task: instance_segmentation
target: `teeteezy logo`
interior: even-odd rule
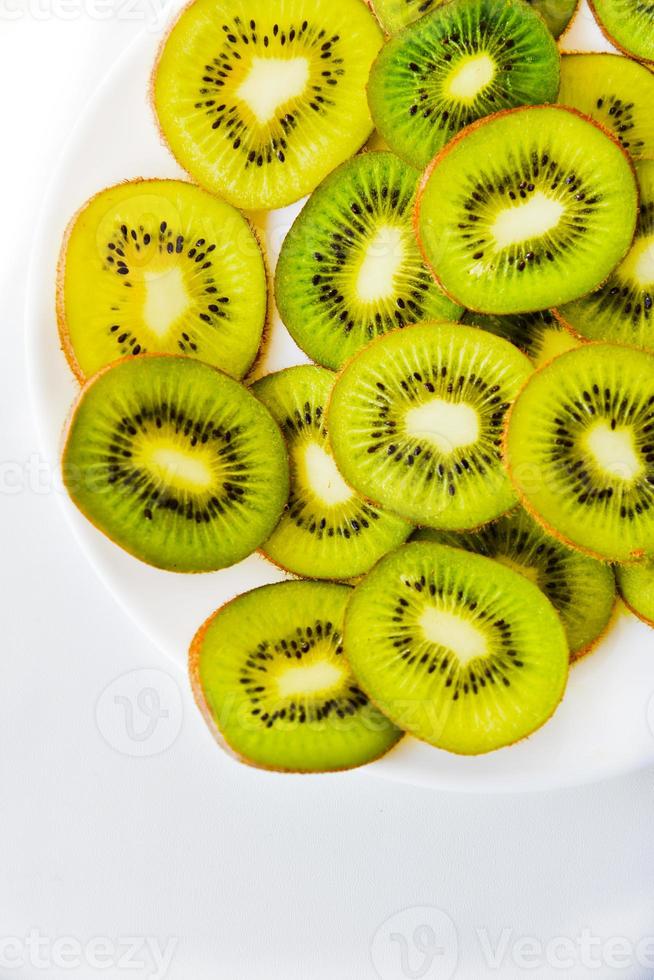
[[[178,684],[170,675],[163,671],[151,669],[140,669],[122,675],[110,683],[101,694],[96,706],[96,721],[100,732],[109,746],[119,753],[135,757],[147,757],[157,755],[168,749],[176,740],[181,730],[183,719],[183,704]]]
[[[396,913],[383,923],[374,935],[371,946],[372,964],[380,980],[451,980],[456,971],[458,963],[458,938],[456,928],[452,920],[447,914],[435,907],[424,906],[408,908]]]

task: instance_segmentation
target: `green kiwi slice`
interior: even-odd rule
[[[600,343],[585,345],[558,358],[532,376],[511,409],[504,453],[510,473],[523,504],[543,526],[566,543],[601,559],[622,562],[654,555],[654,355],[631,348]]]
[[[241,595],[218,610],[198,631],[190,649],[190,674],[196,700],[215,736],[242,761],[262,768],[285,771],[316,772],[348,769],[370,762],[387,752],[403,734],[370,703],[359,687],[343,652],[343,623],[346,606],[352,591],[348,586],[313,582],[287,582],[259,588]]]
[[[204,572],[232,565],[249,555],[267,539],[277,523],[286,503],[289,485],[288,462],[283,437],[267,409],[240,384],[212,367],[182,356],[148,355],[124,360],[96,375],[83,389],[69,423],[63,456],[63,477],[69,495],[83,514],[112,540],[134,556],[157,567],[180,572]]]
[[[288,444],[291,474],[291,485],[288,507],[279,524],[262,549],[272,561],[289,571],[302,576],[314,578],[348,579],[365,573],[383,554],[405,542],[413,526],[398,517],[385,514],[362,498],[345,483],[336,466],[329,444],[326,428],[326,407],[335,378],[331,372],[316,366],[303,365],[289,368],[268,376],[255,383],[251,390],[264,403],[280,426]]]
[[[634,159],[650,157],[654,154],[654,120],[652,116],[652,105],[654,101],[654,74],[643,66],[623,56],[607,53],[572,53],[562,55],[561,68],[561,84],[558,102],[576,108],[599,122],[612,132]]]
[[[477,532],[465,534],[422,529],[415,533],[415,539],[432,541],[484,555],[524,575],[542,590],[559,614],[565,630],[572,658],[577,659],[590,650],[606,630],[612,616],[616,594],[615,578],[611,567],[569,548],[548,534],[520,508],[513,513],[485,526]]]
[[[650,0],[588,0],[591,8],[602,31],[615,46],[642,61],[654,62],[654,3]]]
[[[440,323],[411,326],[378,339],[353,358],[339,376],[332,393],[328,414],[328,425],[334,456],[344,479],[366,497],[416,523],[446,529],[472,529],[511,509],[517,500],[501,461],[501,437],[506,411],[533,370],[527,358],[508,342],[476,328]]]
[[[595,122],[566,107],[538,106],[503,112],[477,123],[457,136],[435,160],[424,181],[417,207],[416,225],[424,254],[445,291],[463,305],[475,311],[498,314],[537,312],[581,297],[601,284],[626,254],[635,232],[639,196],[634,173],[625,149]]]
[[[467,311],[462,318],[461,322],[490,332],[511,342],[530,358],[535,367],[540,367],[561,354],[580,346],[580,341],[576,340],[558,321],[552,311],[541,311],[533,313],[500,316]]]
[[[362,687],[383,712],[407,732],[438,747],[460,754],[481,754],[514,743],[541,727],[555,711],[565,691],[569,667],[569,649],[560,619],[544,593],[522,575],[484,557],[430,542],[413,542],[384,557],[355,590],[347,610],[345,625],[345,650]]]
[[[261,344],[267,309],[267,282],[263,258],[257,241],[246,219],[230,205],[188,183],[175,180],[134,180],[103,190],[86,203],[72,221],[64,239],[59,266],[57,308],[62,344],[75,375],[82,381],[121,357],[146,353],[181,353],[207,362],[240,379],[251,367]]]
[[[641,192],[640,212],[635,239],[625,259],[597,290],[578,300],[560,307],[557,313],[562,323],[584,339],[616,342],[654,350],[654,161],[644,160],[635,165]]]
[[[444,296],[424,264],[413,234],[412,217],[419,175],[391,153],[366,153],[343,165],[316,190],[293,225],[282,246],[276,273],[276,300],[283,322],[299,346],[313,359],[327,367],[337,369],[371,339],[394,328],[429,319],[458,319],[462,309]]]
[[[368,89],[369,104],[376,127],[396,153],[417,168],[424,168],[439,150],[462,128],[491,113],[510,107],[556,101],[559,84],[559,56],[555,41],[541,18],[520,0],[449,0],[388,41],[373,64]]]
[[[164,138],[180,164],[202,185],[242,208],[269,209],[283,207],[311,192],[326,175],[363,145],[373,129],[366,98],[366,85],[370,67],[384,39],[374,17],[360,0],[194,0],[178,17],[162,47],[155,69],[152,90],[154,106]]]
[[[632,612],[648,625],[654,627],[654,561],[644,563],[616,566],[616,574],[619,591],[625,603]]]
[[[437,7],[444,0],[373,0],[374,10],[383,28],[390,34],[394,34]],[[578,0],[527,0],[530,4],[543,18],[554,37],[558,38],[569,24],[577,8]]]

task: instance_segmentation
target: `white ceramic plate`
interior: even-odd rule
[[[548,726],[518,745],[480,758],[459,758],[406,738],[384,759],[368,767],[367,771],[400,781],[442,788],[484,792],[550,788],[580,784],[654,763],[654,655],[654,632],[623,612],[600,649],[574,669],[564,703]],[[149,75],[160,37],[147,31],[127,50],[96,93],[75,130],[48,193],[34,251],[28,289],[27,322],[31,383],[46,459],[57,474],[61,431],[77,389],[59,346],[54,311],[54,285],[58,248],[68,219],[85,200],[102,187],[131,177],[184,177],[160,140],[147,99]],[[84,552],[121,605],[181,670],[185,670],[188,644],[199,624],[219,605],[246,589],[280,580],[284,575],[256,555],[236,567],[208,575],[187,577],[155,570],[128,556],[92,528],[69,503],[55,476],[54,486]],[[571,50],[610,50],[586,8],[582,9],[564,45]],[[268,371],[305,360],[277,319],[264,369]],[[299,206],[257,221],[266,237],[271,263]]]

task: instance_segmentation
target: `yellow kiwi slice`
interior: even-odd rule
[[[153,102],[163,134],[177,160],[198,182],[237,205],[255,209],[270,209],[284,206],[311,192],[327,174],[361,147],[373,129],[366,98],[366,86],[371,65],[382,43],[382,34],[371,11],[359,0],[215,0],[196,0],[182,12],[163,45],[153,78]]]
[[[146,353],[181,354],[203,360],[238,378],[246,374],[259,351],[266,318],[267,286],[263,256],[248,221],[235,208],[189,183],[173,180],[136,180],[105,189],[86,203],[73,219],[63,242],[58,279],[57,308],[62,344],[75,374],[82,380],[119,358]]]

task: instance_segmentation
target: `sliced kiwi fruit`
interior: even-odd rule
[[[369,499],[415,523],[445,529],[472,529],[510,510],[517,501],[501,461],[501,438],[506,411],[533,370],[527,358],[507,341],[478,329],[447,323],[420,324],[387,334],[368,346],[347,364],[334,386],[328,410],[328,425],[334,456],[346,481]]]
[[[235,208],[189,183],[176,180],[135,180],[105,189],[86,203],[74,217],[66,233],[60,257],[57,294],[57,311],[62,345],[75,374],[81,381],[122,357],[147,353],[180,353],[209,363],[240,379],[251,367],[261,344],[267,309],[267,280],[262,253],[248,222]]]
[[[182,356],[148,355],[123,360],[99,373],[83,388],[69,424],[63,456],[63,477],[69,496],[86,517],[117,544],[144,562],[175,572],[204,572],[232,565],[249,555],[267,539],[280,518],[287,499],[289,486],[288,459],[282,434],[267,409],[242,385],[208,365]]]
[[[519,508],[511,514],[485,526],[477,532],[465,534],[422,529],[415,533],[415,539],[432,541],[484,555],[524,575],[542,590],[559,614],[565,630],[572,659],[577,659],[590,650],[604,633],[610,621],[615,603],[616,591],[615,578],[611,567],[569,548],[545,532],[523,509]]]
[[[616,342],[654,350],[654,161],[642,160],[636,166],[641,195],[640,211],[636,235],[629,253],[619,266],[597,290],[574,302],[561,306],[557,312],[560,321],[576,334],[584,339]]]
[[[365,96],[369,69],[384,39],[373,15],[360,0],[194,0],[180,15],[163,44],[155,70],[152,89],[154,106],[164,138],[180,164],[202,185],[242,208],[269,209],[283,207],[310,193],[327,174],[361,147],[373,129]]]
[[[461,322],[488,331],[509,341],[525,353],[536,367],[540,367],[557,356],[581,345],[576,339],[559,322],[552,311],[541,311],[527,314],[501,315],[483,314],[467,311],[463,316]]]
[[[634,159],[654,156],[654,120],[652,116],[652,106],[654,102],[654,74],[645,67],[630,59],[619,55],[607,53],[571,53],[562,55],[561,68],[561,84],[558,101],[562,104],[576,108],[599,122],[612,132]]]
[[[638,191],[632,166],[624,148],[598,124],[567,107],[541,106],[506,111],[479,122],[456,137],[435,160],[424,180],[417,206],[416,226],[424,254],[445,291],[458,302],[477,312],[508,314],[541,311],[581,297],[602,283],[625,255],[633,238],[637,219]]]
[[[617,566],[616,575],[620,593],[624,601],[631,611],[647,624],[654,627],[654,561],[643,563]]]
[[[654,355],[628,347],[597,343],[583,346],[560,357],[532,375],[511,410],[505,444],[506,462],[523,504],[543,526],[566,543],[603,560],[624,562],[654,555]]]
[[[440,4],[443,0],[373,0],[374,9],[383,28],[390,34],[396,33],[426,14]],[[530,4],[543,18],[554,37],[559,37],[569,24],[577,8],[578,0],[527,0]]]
[[[388,34],[395,34],[433,10],[441,4],[442,0],[372,0],[373,9],[381,25]]]
[[[589,4],[602,31],[616,47],[642,61],[654,63],[654,4],[649,0],[589,0]]]
[[[418,174],[391,153],[366,153],[344,164],[316,190],[294,223],[283,244],[276,272],[276,300],[283,321],[296,342],[310,357],[327,367],[337,368],[373,338],[398,327],[428,319],[458,319],[462,310],[442,294],[422,260],[412,229],[412,217],[416,196]]]
[[[542,19],[520,0],[449,0],[388,41],[373,64],[368,89],[369,104],[376,127],[394,151],[415,167],[424,168],[439,150],[462,128],[491,113],[510,107],[556,101],[559,84],[559,54],[555,42]]]
[[[383,554],[405,542],[413,526],[399,517],[385,514],[362,498],[345,483],[336,466],[329,444],[326,427],[326,406],[336,377],[330,372],[314,365],[300,365],[272,374],[256,382],[251,390],[267,407],[281,428],[288,444],[291,470],[291,487],[287,511],[262,550],[273,561],[290,572],[310,578],[348,579],[365,573]]]
[[[401,732],[371,704],[359,687],[343,652],[343,625],[345,609],[352,590],[343,584],[308,582],[287,582],[259,588],[241,595],[218,610],[197,632],[190,650],[190,674],[196,700],[215,736],[242,761],[261,768],[285,771],[314,772],[348,769],[370,762],[387,752],[401,738]]]
[[[569,668],[569,649],[560,619],[546,596],[525,577],[482,556],[425,541],[407,544],[383,559],[356,588],[348,607],[345,624],[345,650],[363,689],[395,723],[411,734],[447,751],[468,755],[485,753],[516,742],[542,726],[554,712],[564,694]]]

